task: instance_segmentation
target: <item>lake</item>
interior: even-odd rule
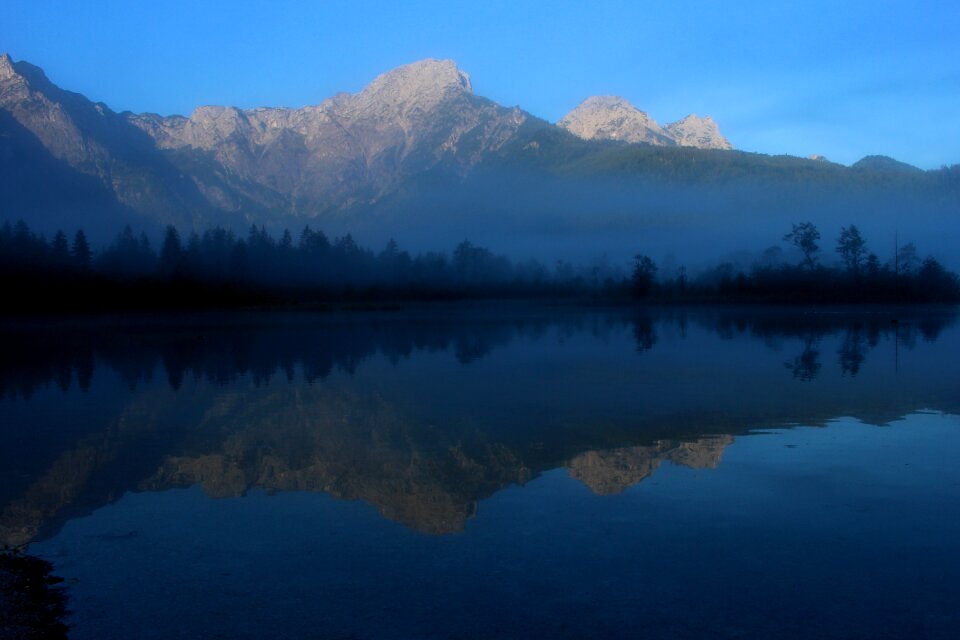
[[[394,312],[193,314],[158,318],[83,318],[4,322],[0,366],[0,544],[26,545],[67,580],[72,638],[638,638],[955,638],[960,622],[960,330],[954,309],[609,309],[477,304],[418,308]]]

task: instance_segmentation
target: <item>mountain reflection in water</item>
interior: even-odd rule
[[[105,506],[149,495],[191,496],[168,490],[199,486],[208,499],[273,494],[322,494],[370,505],[385,519],[418,533],[470,535],[470,521],[482,522],[486,501],[502,500],[560,472],[599,500],[615,500],[651,476],[671,478],[668,467],[717,473],[729,448],[753,431],[827,425],[845,415],[872,425],[886,425],[922,409],[960,415],[960,335],[951,309],[886,313],[716,309],[627,311],[478,307],[363,314],[308,314],[194,315],[157,321],[77,320],[71,323],[6,323],[0,353],[0,405],[5,446],[0,453],[0,542],[11,546],[32,543],[55,554],[71,524],[97,520]],[[87,536],[101,544],[138,544],[139,526],[125,524]],[[585,528],[592,508],[570,495]],[[52,557],[66,574],[74,560]]]

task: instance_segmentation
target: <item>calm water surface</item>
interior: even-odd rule
[[[956,638],[960,617],[960,327],[952,310],[881,312],[699,309],[635,312],[475,306],[379,314],[186,316],[161,320],[85,320],[4,324],[0,369],[0,541],[49,559],[69,582],[72,638],[269,637],[366,638],[771,638]]]

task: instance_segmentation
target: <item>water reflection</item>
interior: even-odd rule
[[[712,469],[719,465],[724,449],[735,440],[729,434],[683,442],[661,441],[651,446],[630,447],[586,452],[575,457],[568,464],[570,476],[582,482],[597,495],[615,495],[649,477],[664,461],[695,469]]]
[[[842,345],[837,352],[842,372],[853,376],[857,375],[866,356],[866,351],[877,346],[879,338],[879,333],[874,326],[870,329],[868,336],[864,336],[863,326],[859,323],[855,323],[852,327],[848,328],[844,337]]]
[[[795,357],[791,363],[787,363],[784,365],[791,369],[794,377],[802,381],[810,381],[817,377],[821,367],[820,358],[820,352],[815,348],[819,341],[819,337],[815,336],[807,336],[802,339],[803,349],[800,354]]]
[[[212,384],[225,385],[247,376],[259,385],[281,374],[290,382],[299,368],[308,383],[324,379],[334,370],[350,372],[370,356],[381,355],[396,363],[420,352],[452,351],[457,361],[466,366],[518,340],[537,340],[551,328],[566,336],[587,331],[600,339],[630,327],[638,353],[656,348],[659,328],[668,327],[684,338],[690,321],[724,341],[753,336],[776,348],[786,339],[796,339],[802,347],[789,365],[798,379],[813,380],[821,367],[818,346],[826,336],[844,336],[836,357],[843,372],[856,376],[868,353],[883,339],[894,337],[900,348],[913,349],[919,339],[932,343],[957,320],[954,311],[944,309],[873,314],[714,310],[625,313],[569,312],[513,315],[482,310],[470,312],[447,312],[440,315],[409,313],[328,317],[278,314],[243,317],[211,315],[169,319],[159,324],[147,321],[116,324],[107,321],[79,320],[75,323],[8,323],[4,326],[0,356],[0,396],[29,398],[39,388],[55,385],[65,392],[72,388],[87,391],[97,369],[110,369],[132,389],[151,383],[159,367],[172,389],[178,389],[186,376],[200,377]]]
[[[6,325],[0,358],[3,434],[0,543],[19,544],[48,537],[69,520],[113,501],[129,491],[151,491],[198,485],[212,498],[242,496],[251,490],[320,492],[373,505],[386,518],[432,534],[460,532],[484,499],[511,485],[522,485],[550,469],[564,468],[596,494],[614,495],[650,476],[665,462],[701,469],[715,468],[734,436],[770,426],[817,424],[848,414],[879,425],[921,408],[959,412],[956,315],[946,311],[880,314],[714,309],[649,311],[509,310],[479,307],[452,311],[318,316],[311,315],[193,316],[158,322],[79,321],[76,325]]]

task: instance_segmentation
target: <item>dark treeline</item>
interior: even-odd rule
[[[811,303],[856,304],[953,303],[960,302],[960,279],[932,256],[921,259],[914,244],[908,243],[897,247],[892,257],[885,262],[868,249],[866,241],[855,225],[842,228],[835,247],[837,262],[830,264],[821,262],[820,232],[811,222],[797,223],[782,239],[801,257],[798,263],[785,260],[785,251],[779,246],[771,246],[747,268],[726,262],[690,278],[682,266],[673,274],[657,278],[657,265],[646,255],[636,255],[631,280],[631,289],[635,298],[660,300],[767,303]]]
[[[466,241],[461,242],[451,253],[431,252],[412,255],[392,240],[380,253],[359,246],[349,234],[331,241],[323,232],[306,227],[295,237],[287,230],[277,239],[261,227],[252,227],[244,239],[220,227],[183,239],[175,227],[168,227],[160,246],[155,249],[145,234],[135,235],[128,225],[103,251],[93,252],[82,230],[69,237],[59,230],[51,241],[32,232],[23,221],[0,228],[0,274],[9,290],[22,291],[26,307],[57,307],[59,302],[75,307],[124,306],[227,306],[238,304],[313,302],[341,299],[376,299],[569,296],[626,294],[625,272],[602,261],[583,269],[561,261],[550,267],[534,261],[516,262]],[[39,300],[29,294],[44,291]],[[59,300],[48,287],[58,289]]]
[[[322,232],[306,227],[295,237],[287,230],[277,238],[255,225],[243,239],[220,227],[184,238],[171,226],[156,249],[146,236],[125,228],[111,244],[95,252],[81,229],[70,236],[59,230],[51,240],[35,233],[22,221],[0,227],[0,279],[7,294],[7,310],[222,307],[416,299],[586,297],[615,301],[702,302],[900,303],[960,302],[959,278],[931,256],[921,260],[913,244],[904,244],[884,263],[871,251],[855,226],[844,227],[836,245],[837,264],[820,262],[820,233],[812,223],[795,224],[783,239],[801,258],[791,263],[781,247],[772,247],[748,267],[725,263],[692,276],[682,267],[664,274],[650,257],[638,254],[630,274],[605,260],[583,267],[560,261],[549,267],[535,260],[514,261],[464,240],[451,252],[408,253],[392,240],[379,253],[361,246],[349,235],[331,240]]]

